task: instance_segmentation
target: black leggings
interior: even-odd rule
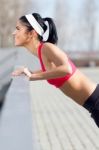
[[[95,90],[92,94],[87,100],[83,106],[85,107],[83,108],[86,108],[91,114],[91,116],[94,120],[98,127],[99,127],[99,84],[98,84]]]

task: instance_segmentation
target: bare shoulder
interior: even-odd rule
[[[45,42],[42,48],[43,57],[44,55],[47,59],[48,60],[51,62],[55,62],[53,63],[57,65],[62,64],[66,64],[66,63],[68,59],[67,54],[56,45],[51,43],[46,42],[46,44]]]
[[[48,42],[46,42],[45,44],[44,42],[43,49],[43,54],[48,55],[49,56],[53,54],[56,55],[62,54],[60,55],[66,55],[66,53],[56,45]]]
[[[58,49],[57,45],[47,42],[43,44],[43,49],[46,50],[46,49],[50,50],[54,51],[52,50]]]

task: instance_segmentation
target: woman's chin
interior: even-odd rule
[[[15,46],[23,46],[21,44],[17,43],[15,43]]]

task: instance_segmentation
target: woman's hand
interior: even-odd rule
[[[29,69],[23,66],[21,67],[20,67],[14,71],[12,72],[12,76],[19,76],[23,74],[24,74],[28,77],[30,78],[31,76],[31,74],[29,70],[27,70]]]

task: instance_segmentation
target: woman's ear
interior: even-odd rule
[[[37,37],[38,35],[36,31],[34,30],[32,30],[30,34],[32,37]]]
[[[37,38],[38,35],[36,31],[34,30],[33,30],[29,32],[29,39],[32,39]]]

